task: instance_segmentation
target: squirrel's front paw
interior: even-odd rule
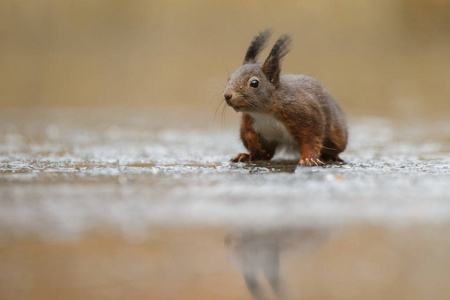
[[[237,162],[249,162],[251,159],[250,155],[245,153],[241,153],[237,155],[232,159],[231,160],[231,161],[236,163]]]
[[[317,158],[313,158],[309,157],[310,158],[304,158],[300,159],[299,164],[299,165],[304,166],[322,166],[325,164]]]

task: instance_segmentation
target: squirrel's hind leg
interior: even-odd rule
[[[301,156],[301,158],[299,162],[299,165],[304,166],[322,166],[325,164],[321,161],[320,156],[320,150],[322,145],[321,142],[313,141],[315,142],[308,142],[310,143],[305,142],[299,143],[299,148]]]

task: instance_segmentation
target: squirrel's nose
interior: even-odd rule
[[[224,96],[226,100],[227,101],[228,101],[232,98],[232,94],[228,93],[225,93],[227,94],[224,94]]]

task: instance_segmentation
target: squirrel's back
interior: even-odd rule
[[[280,76],[280,83],[283,87],[283,95],[279,95],[281,100],[297,102],[297,105],[305,107],[309,105],[314,105],[309,101],[315,101],[319,104],[320,110],[324,118],[325,126],[324,145],[326,144],[331,148],[337,148],[342,151],[345,149],[348,137],[348,133],[346,119],[339,105],[333,97],[322,84],[321,82],[314,78],[306,75],[295,75],[290,74],[286,75]]]

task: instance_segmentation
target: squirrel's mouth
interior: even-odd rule
[[[242,107],[243,106],[238,105],[234,105],[229,99],[226,99],[226,103],[237,112],[239,112]]]
[[[243,105],[238,106],[230,105],[235,111],[236,112],[244,112],[249,110],[248,107],[249,106]]]
[[[247,105],[237,105],[230,103],[228,103],[229,106],[235,110],[235,112],[240,112],[245,110],[246,106]]]

